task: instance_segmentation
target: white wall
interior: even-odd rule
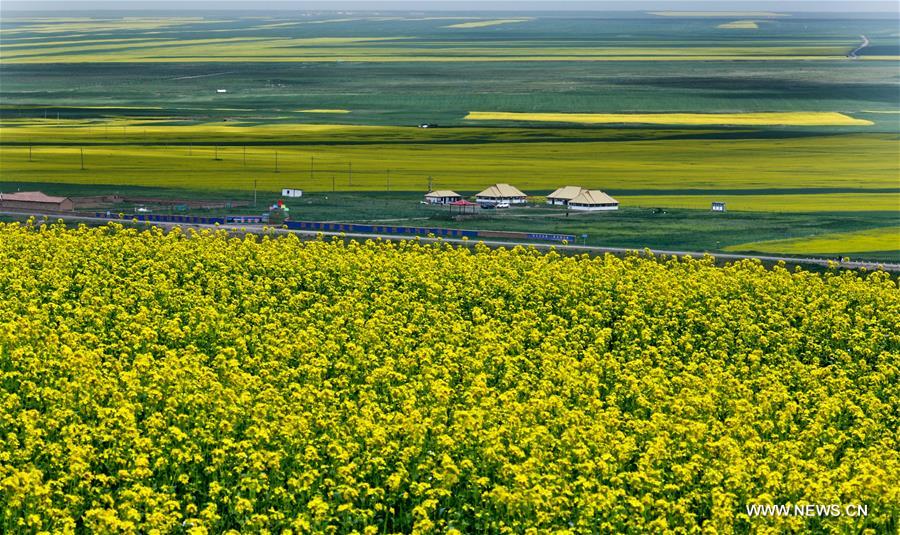
[[[577,206],[570,203],[567,207],[572,210],[585,211],[611,211],[618,210],[618,205],[614,206]]]

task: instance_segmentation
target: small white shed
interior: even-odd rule
[[[283,188],[282,191],[282,197],[302,197],[303,191],[299,189]]]

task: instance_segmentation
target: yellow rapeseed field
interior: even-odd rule
[[[569,256],[526,249],[453,248],[445,244],[322,241],[283,237],[109,226],[77,229],[34,223],[0,225],[0,533],[14,533],[476,533],[887,533],[896,531],[900,500],[900,448],[897,431],[900,379],[900,289],[886,273],[813,273],[745,261],[722,268],[702,260]],[[865,504],[868,517],[750,519],[748,504]]]
[[[628,123],[672,125],[734,125],[757,126],[835,126],[850,125],[863,126],[875,124],[872,121],[854,118],[838,112],[761,112],[739,113],[562,113],[543,113],[491,112],[471,111],[464,119],[484,121],[500,120],[505,121],[564,122],[587,124]]]
[[[751,251],[772,253],[809,254],[856,253],[867,252],[900,251],[900,227],[894,226],[859,231],[830,233],[813,236],[776,240],[761,241],[728,246],[725,250],[738,251]]]
[[[466,22],[445,26],[447,28],[466,29],[479,28],[514,23],[525,22],[532,19],[503,19],[489,20]]]

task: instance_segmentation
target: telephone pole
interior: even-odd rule
[[[277,173],[279,172],[278,161],[278,152],[276,149],[275,154],[275,172]]]
[[[32,145],[29,145],[29,162],[32,162]]]
[[[352,161],[348,163],[348,184],[351,188],[352,186]]]
[[[255,177],[253,182],[254,186],[254,194],[253,192],[254,198],[254,208],[258,207],[257,206],[257,180]]]
[[[243,146],[243,166],[246,167],[246,146]]]
[[[81,166],[81,170],[84,170],[84,160],[83,147],[80,147],[80,154]]]
[[[389,168],[387,171],[387,191],[390,191],[390,175],[391,171]]]
[[[314,182],[313,181],[314,173],[314,156],[311,156],[310,161],[310,183]]]

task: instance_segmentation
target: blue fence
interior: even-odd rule
[[[478,231],[470,230],[439,228],[408,227],[404,226],[332,223],[297,221],[289,221],[284,224],[291,230],[306,230],[332,232],[365,233],[426,236],[430,234],[443,237],[459,238],[463,237],[478,238]]]
[[[575,236],[573,235],[556,234],[538,233],[527,233],[527,239],[535,240],[552,241],[561,242],[565,241],[574,243]]]
[[[146,214],[140,214],[126,215],[120,218],[118,214],[95,212],[95,217],[100,218],[132,220],[152,222],[186,223],[187,224],[224,224],[226,219],[219,217],[208,217],[180,215]]]
[[[283,224],[290,230],[382,234],[408,236],[424,236],[433,235],[438,237],[482,239],[489,238],[502,238],[536,240],[574,243],[575,235],[539,233],[484,231],[441,228],[415,227],[384,225],[374,225],[304,221],[288,221]],[[143,222],[156,222],[198,224],[252,223],[261,222],[259,216],[227,216],[228,221],[224,218],[181,215],[151,214],[139,214],[119,216],[119,214],[95,212],[95,217],[112,219],[135,220]]]

